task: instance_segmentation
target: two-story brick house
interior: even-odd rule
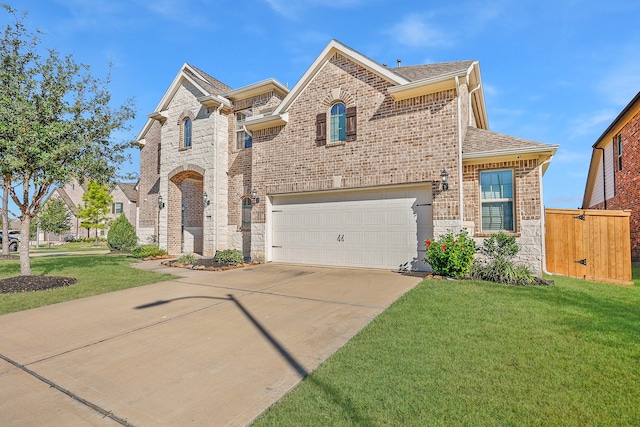
[[[640,92],[635,96],[594,143],[582,206],[585,209],[631,210],[630,222],[631,240],[631,257],[633,262],[640,262]]]
[[[47,199],[53,199],[58,198],[63,200],[71,216],[71,229],[62,235],[56,235],[52,233],[48,233],[42,237],[44,240],[55,241],[61,241],[71,238],[85,238],[97,232],[101,237],[106,237],[108,232],[108,224],[124,213],[129,222],[135,227],[137,222],[137,191],[135,183],[130,183],[116,182],[113,186],[110,194],[114,200],[107,215],[107,227],[103,230],[98,231],[94,230],[89,230],[81,226],[82,221],[78,216],[79,208],[84,205],[83,197],[87,189],[87,181],[81,184],[77,179],[73,179],[63,187],[55,187]]]
[[[290,91],[273,78],[234,90],[188,63],[183,66],[137,138],[141,151],[140,200],[138,234],[142,241],[154,236],[171,254],[194,252],[209,256],[222,249],[239,248],[254,260],[395,269],[401,268],[424,269],[425,240],[465,226],[478,240],[500,229],[517,235],[523,260],[539,273],[543,256],[542,177],[557,147],[489,132],[478,61],[467,61],[388,68],[336,41],[331,41]]]

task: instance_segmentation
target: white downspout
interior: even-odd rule
[[[469,103],[468,112],[469,118],[468,123],[470,127],[472,124],[471,118],[472,116],[472,94],[476,91],[481,88],[481,84],[478,84],[478,86],[469,92]]]
[[[223,106],[221,102],[219,106],[216,110],[216,113],[214,123],[214,174],[213,178],[214,192],[214,219],[213,223],[214,227],[214,256],[218,249],[218,241],[219,237],[218,233],[219,225],[218,223],[219,221],[218,184],[218,119],[221,113]]]
[[[459,200],[460,224],[460,228],[463,228],[464,222],[464,215],[463,192],[463,181],[462,158],[462,122],[461,113],[460,90],[460,84],[458,76],[455,76],[455,80],[457,92],[457,103],[458,147],[458,172]]]
[[[541,210],[541,218],[542,240],[541,244],[542,254],[542,271],[546,274],[551,275],[552,273],[548,272],[546,268],[546,216],[544,207],[543,190],[543,184],[542,180],[543,170],[544,165],[550,163],[553,158],[553,154],[551,157],[539,165],[539,178],[540,200],[542,209]]]

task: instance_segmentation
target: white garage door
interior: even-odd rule
[[[272,198],[271,232],[272,240],[272,260],[279,262],[392,269],[426,270],[423,260],[425,253],[425,240],[432,237],[432,226],[431,187],[423,186],[381,188],[370,190],[359,190],[316,193],[301,195],[276,196]]]

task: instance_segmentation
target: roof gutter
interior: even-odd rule
[[[463,142],[462,131],[461,103],[460,98],[460,85],[459,78],[456,74],[455,81],[457,93],[456,100],[457,98],[457,115],[458,137],[458,190],[459,202],[460,224],[461,229],[464,224],[464,211],[463,188],[463,164],[462,159],[463,153],[462,146]]]

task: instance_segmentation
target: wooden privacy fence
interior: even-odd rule
[[[629,223],[630,211],[546,209],[546,230],[545,235],[546,257],[546,267],[548,272],[566,276],[598,281],[632,285],[631,276],[632,271],[631,264],[630,233]]]

